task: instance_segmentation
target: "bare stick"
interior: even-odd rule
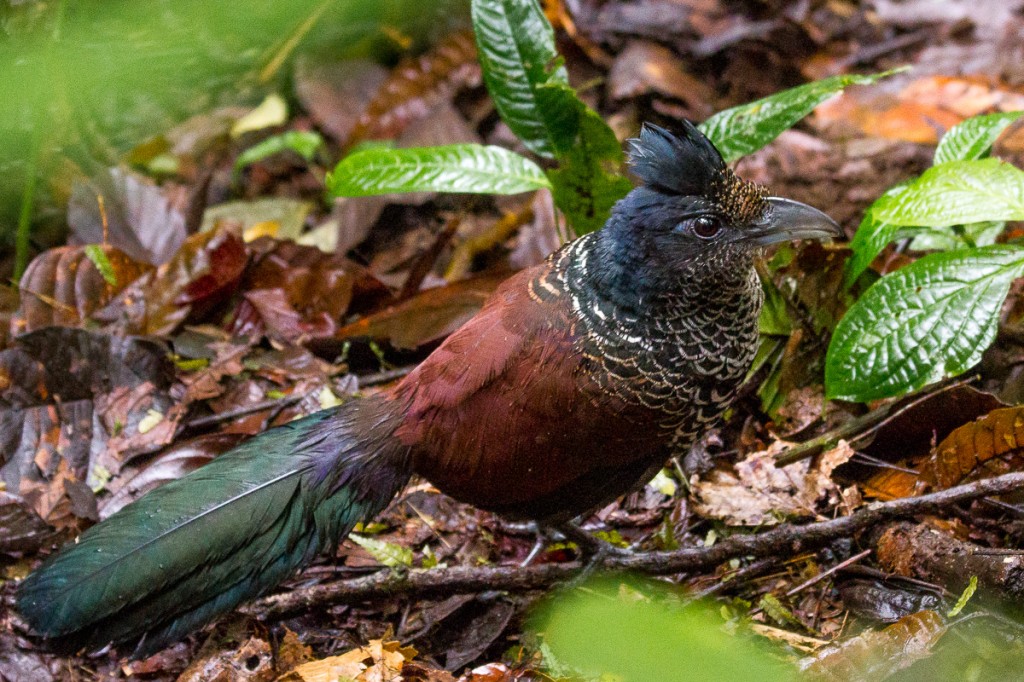
[[[969,483],[921,496],[871,504],[846,517],[802,525],[785,525],[757,534],[735,534],[709,547],[689,548],[666,552],[649,552],[626,556],[608,556],[602,563],[603,568],[616,571],[628,570],[651,575],[666,575],[708,569],[735,558],[748,557],[759,558],[797,553],[821,546],[837,538],[849,536],[883,521],[938,511],[957,503],[985,496],[1000,495],[1024,488],[1024,472],[1018,472]],[[509,591],[527,591],[543,589],[576,576],[585,566],[575,562],[526,566],[510,565],[379,572],[362,578],[326,583],[264,598],[245,608],[246,612],[266,618],[277,618],[313,607],[378,599],[400,595],[420,597],[443,596],[496,590]]]

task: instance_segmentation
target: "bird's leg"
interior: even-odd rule
[[[564,522],[553,527],[566,538],[565,539],[574,543],[579,547],[582,559],[588,564],[600,564],[606,558],[610,556],[627,556],[631,554],[630,550],[614,546],[610,543],[595,536],[582,528],[574,522]]]
[[[528,566],[540,555],[547,543],[547,538],[545,532],[536,522],[530,522],[529,526],[532,525],[535,536],[535,543],[526,557],[520,564],[521,568]]]

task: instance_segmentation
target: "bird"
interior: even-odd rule
[[[135,659],[151,655],[282,582],[320,554],[334,551],[355,525],[379,514],[416,474],[455,499],[512,519],[561,524],[604,505],[648,481],[674,454],[683,452],[724,414],[750,369],[758,343],[758,318],[764,294],[754,264],[766,246],[782,241],[842,237],[844,231],[824,213],[805,204],[769,194],[763,186],[743,180],[728,167],[712,141],[685,119],[673,131],[648,123],[629,144],[629,162],[640,183],[615,205],[603,228],[572,240],[535,266],[520,271],[501,284],[477,313],[391,389],[344,403],[261,433],[188,475],[156,489],[91,528],[53,555],[17,586],[16,609],[47,647],[65,652],[99,649],[111,643]]]

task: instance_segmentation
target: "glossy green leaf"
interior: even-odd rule
[[[844,284],[848,289],[870,265],[875,258],[895,237],[899,229],[897,226],[877,220],[869,207],[857,229],[850,244],[853,254],[845,265]]]
[[[973,117],[951,128],[939,141],[934,156],[934,164],[937,165],[951,161],[974,160],[985,156],[995,141],[1004,130],[1024,113],[1020,111],[998,113]]]
[[[699,127],[715,144],[728,163],[758,150],[773,140],[782,132],[791,127],[827,99],[841,92],[850,85],[864,85],[873,83],[900,70],[899,69],[871,75],[839,75],[789,89],[759,100],[722,111],[705,121]]]
[[[474,193],[512,194],[544,188],[551,188],[551,184],[541,169],[531,161],[504,148],[471,144],[400,149],[371,148],[349,155],[340,162],[326,180],[328,191],[334,196],[364,196],[394,193],[428,191]]]
[[[907,186],[906,191],[879,200],[872,208],[875,218],[899,226],[915,226],[938,227],[989,221],[1024,220],[1024,171],[997,159],[988,159],[948,162],[931,168]]]
[[[551,158],[556,154],[552,139],[552,128],[557,129],[560,110],[545,108],[538,98],[537,88],[548,83],[569,83],[564,66],[555,64],[558,58],[553,30],[537,0],[473,0],[471,6],[473,26],[485,83],[501,117],[527,148],[541,156]]]
[[[948,376],[954,376],[967,370],[979,361],[983,352],[995,337],[999,312],[1011,284],[1024,270],[1024,249],[1014,246],[996,245],[972,250],[932,254],[877,281],[847,313],[836,328],[826,359],[826,392],[830,398],[861,401],[901,395]]]
[[[294,130],[270,137],[247,149],[238,156],[235,163],[235,170],[237,171],[251,164],[278,153],[288,150],[294,151],[307,161],[312,160],[317,151],[323,146],[324,140],[320,134],[312,131],[298,131]]]

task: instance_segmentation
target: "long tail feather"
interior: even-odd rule
[[[102,647],[108,643],[135,643],[135,657],[155,652],[243,602],[269,590],[320,553],[333,548],[355,523],[377,514],[405,484],[410,474],[406,449],[393,437],[399,419],[390,403],[379,400],[360,400],[318,413],[257,436],[186,477],[155,490],[84,533],[76,544],[65,548],[23,581],[18,590],[18,609],[36,631],[62,650]]]

